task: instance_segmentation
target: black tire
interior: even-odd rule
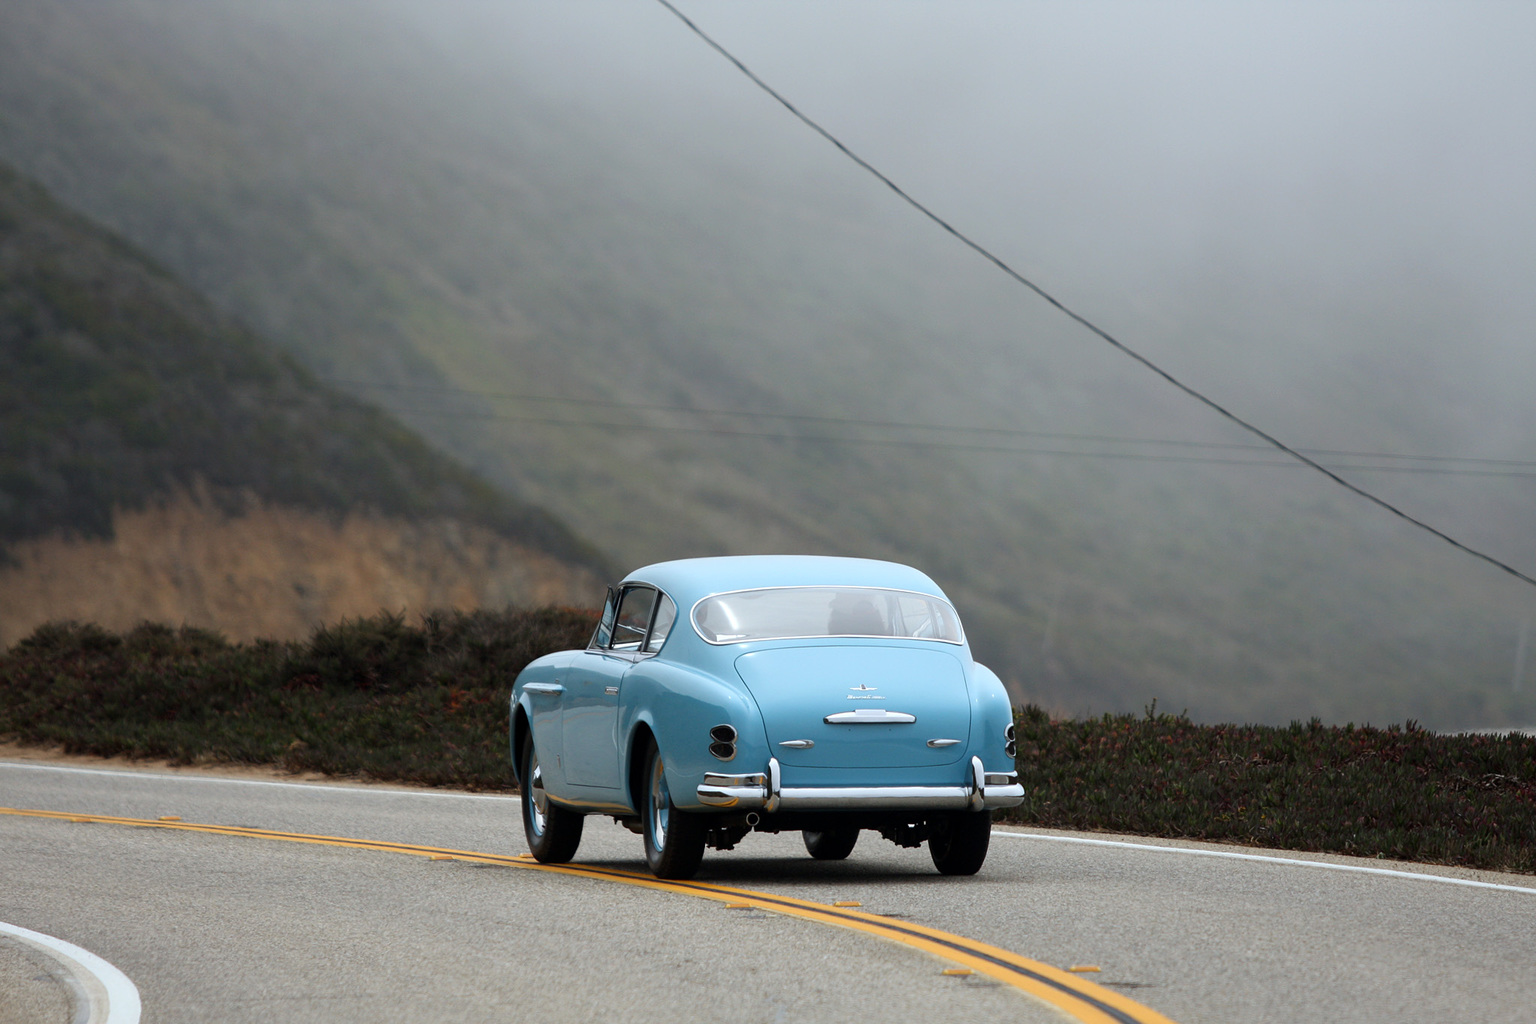
[[[646,757],[639,811],[642,817],[644,846],[648,865],[657,878],[679,880],[691,878],[697,871],[702,861],[707,830],[701,816],[680,811],[675,806],[668,791],[660,752],[652,743]]]
[[[991,831],[991,814],[987,811],[959,811],[937,816],[930,820],[929,851],[934,864],[941,874],[959,876],[975,875],[982,866],[987,856]]]
[[[846,859],[851,853],[859,837],[859,831],[856,827],[838,826],[819,831],[806,830],[802,831],[802,837],[808,853],[815,859],[830,861]]]
[[[531,734],[524,740],[520,770],[522,816],[528,846],[535,859],[542,863],[567,863],[573,858],[580,844],[584,822],[584,816],[557,805],[548,799],[542,783],[542,776]]]

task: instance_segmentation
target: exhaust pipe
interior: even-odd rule
[[[746,817],[746,822],[749,827],[755,827],[759,822],[761,820],[759,815],[754,812],[749,812]]]

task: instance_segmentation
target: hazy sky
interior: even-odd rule
[[[1322,337],[1263,338],[1256,344],[1296,350],[1367,347],[1385,372],[1420,359],[1504,409],[1515,407],[1536,373],[1536,187],[1536,6],[1528,4],[878,2],[755,3],[682,1],[680,7],[794,101],[905,186],[1045,285],[1136,338],[1136,315],[1176,315],[1191,289],[1232,285],[1303,307],[1356,304],[1362,319],[1437,290],[1435,336],[1392,341],[1348,323]],[[700,160],[741,160],[785,174],[831,173],[839,158],[653,3],[628,1],[514,5],[496,42],[515,54],[521,73],[554,98],[578,98],[667,146],[696,146]],[[1291,353],[1245,351],[1237,338],[1202,351],[1213,388],[1234,383]],[[1525,436],[1518,431],[1497,446],[1508,453]],[[902,212],[870,183],[871,200]]]
[[[1212,397],[1296,445],[1536,460],[1536,4],[1473,3],[905,2],[676,2],[681,9],[800,108],[931,207],[1053,293]],[[878,220],[896,244],[876,257],[940,266],[931,254],[956,245],[843,159],[650,0],[491,7],[475,38],[452,40],[455,47],[503,46],[522,87],[591,117],[595,131],[742,179],[782,180]],[[1037,331],[1038,310],[1019,317],[1018,350],[1071,346],[1092,400],[1025,425],[1088,430],[1129,408],[1124,430],[1235,440],[1216,419],[1081,331]],[[1532,481],[1362,473],[1359,482],[1473,543],[1535,572]],[[973,310],[956,313],[956,343],[1009,333],[1002,285]],[[1346,504],[1361,545],[1390,522],[1379,508]],[[943,263],[957,290],[998,271],[978,259]],[[1492,590],[1507,578],[1468,559],[1462,568]],[[1296,494],[1319,493],[1335,485],[1297,473]],[[1531,593],[1511,596],[1511,615],[1529,616]],[[1287,526],[1302,532],[1326,521],[1299,516]]]
[[[1025,228],[1043,207],[1065,204],[1092,226],[1118,224],[1123,244],[1152,231],[1146,249],[1215,236],[1327,234],[1340,248],[1379,254],[1387,247],[1452,245],[1503,255],[1506,246],[1531,257],[1536,208],[1536,8],[1528,4],[1183,3],[697,3],[683,10],[829,128],[911,187],[982,224],[999,219]],[[754,133],[786,118],[651,2],[627,1],[518,9],[520,56],[542,62],[537,76],[550,88],[589,92],[602,103],[663,102],[724,122],[755,118]]]

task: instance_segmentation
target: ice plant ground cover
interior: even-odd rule
[[[44,626],[0,656],[0,739],[94,755],[276,765],[287,769],[487,790],[512,788],[507,742],[508,697],[515,674],[534,656],[586,644],[596,613],[582,609],[542,609],[427,615],[415,626],[389,614],[324,626],[302,641],[237,644],[204,630],[145,624],[122,635],[80,623]],[[1020,774],[1028,797],[1023,805],[998,817],[1017,823],[1409,860],[1536,873],[1536,737],[1430,733],[1409,722],[1405,726],[1203,725],[1149,708],[1145,714],[1058,721],[1032,705],[1017,712]]]
[[[321,627],[305,641],[234,644],[209,631],[145,624],[121,636],[87,624],[45,625],[0,657],[0,737],[28,744],[61,745],[69,752],[193,762],[205,760],[277,765],[288,769],[477,789],[512,789],[507,732],[508,703],[513,679],[525,663],[546,652],[584,645],[596,621],[595,611],[557,607],[525,611],[450,613],[425,616],[417,626],[388,614]]]
[[[1217,841],[1295,850],[1320,851],[1536,873],[1536,738],[1520,735],[1433,734],[1414,725],[1328,727],[1315,720],[1282,727],[1195,724],[1183,716],[1156,713],[1054,721],[1038,708],[1028,706],[1018,714],[1019,767],[1028,797],[1006,820],[1037,825]]]

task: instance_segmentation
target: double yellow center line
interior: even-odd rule
[[[509,856],[403,843],[295,833],[254,828],[25,809],[0,808],[1,814],[77,822],[163,829],[329,846],[529,869],[614,882],[719,901],[734,907],[755,909],[853,929],[924,951],[1021,990],[1061,1010],[1074,1019],[1089,1024],[1175,1024],[1170,1019],[1107,988],[1093,984],[1072,973],[969,938],[841,906],[829,905],[763,892],[699,882],[661,880],[646,874],[599,866],[541,864],[526,855]]]

